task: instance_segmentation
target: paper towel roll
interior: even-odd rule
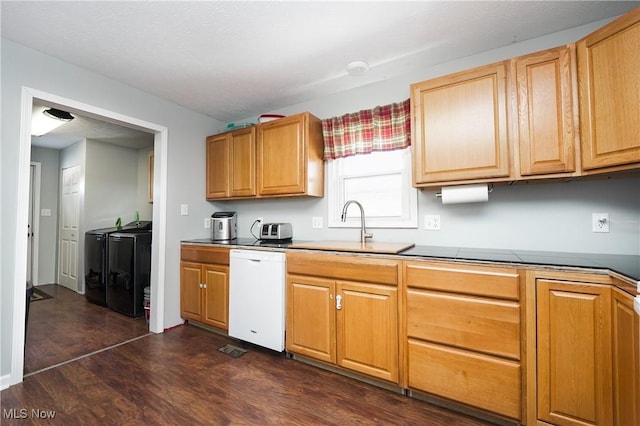
[[[441,191],[442,204],[472,203],[475,202],[487,202],[489,189],[487,184],[475,184],[469,185],[447,187],[443,187]]]

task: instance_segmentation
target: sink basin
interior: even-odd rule
[[[362,243],[358,241],[311,241],[313,242],[296,243],[289,245],[288,248],[311,249],[319,250],[338,251],[369,253],[392,254],[396,254],[401,252],[414,246],[414,243],[383,242],[369,241]]]

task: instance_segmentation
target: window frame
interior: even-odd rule
[[[349,157],[327,161],[328,224],[328,228],[360,228],[361,224],[359,214],[355,217],[349,218],[344,222],[341,221],[341,212],[346,201],[344,179],[354,177],[376,177],[400,173],[402,182],[401,195],[401,201],[404,207],[400,218],[372,218],[365,205],[366,228],[418,229],[418,190],[412,186],[411,159],[411,147],[402,150],[388,151],[378,151],[374,153],[379,156],[389,153],[403,151],[402,166],[398,169],[386,169],[377,174],[372,174],[368,172],[360,174],[356,173],[346,173],[343,169],[343,161]],[[350,207],[350,211],[356,207]]]

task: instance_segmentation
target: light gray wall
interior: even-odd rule
[[[58,194],[60,174],[60,151],[55,149],[51,149],[33,146],[31,150],[31,157],[32,161],[41,163],[40,204],[40,209],[49,209],[51,212],[51,216],[39,216],[38,268],[38,283],[35,285],[44,284],[48,284],[57,282],[56,278],[57,270],[56,266],[57,252],[58,220]]]
[[[164,327],[171,327],[181,322],[179,310],[179,254],[180,240],[198,235],[202,222],[200,218],[210,214],[211,207],[204,199],[205,189],[204,168],[205,148],[204,139],[226,124],[144,92],[48,56],[5,39],[1,39],[1,111],[2,115],[1,138],[1,174],[2,208],[0,248],[1,273],[0,291],[0,379],[8,375],[11,369],[14,289],[17,285],[15,265],[16,228],[17,218],[15,210],[4,208],[17,204],[18,170],[21,113],[21,93],[24,86],[63,97],[166,127],[168,131],[167,239],[166,244],[166,258],[160,259],[166,266]],[[190,216],[180,216],[180,203],[189,203]]]
[[[117,218],[121,218],[123,224],[133,221],[138,204],[138,150],[92,140],[87,140],[85,179],[85,193],[84,214],[85,230],[114,226]]]

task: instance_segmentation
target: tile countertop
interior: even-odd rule
[[[607,270],[640,284],[640,255],[624,255],[577,253],[542,251],[470,248],[431,246],[415,246],[392,256],[446,259],[461,261],[465,260],[474,261],[549,266],[585,268],[590,269]],[[286,249],[290,244],[303,242],[298,240],[281,242],[275,241],[261,241],[250,238],[240,238],[230,241],[214,241],[206,238],[202,239],[185,240],[181,243],[226,246],[235,248],[250,247],[259,247],[275,249]]]

